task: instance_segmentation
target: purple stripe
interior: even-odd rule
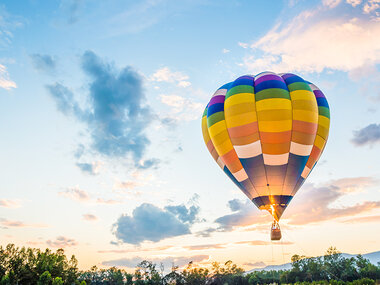
[[[319,90],[315,90],[313,91],[315,95],[315,97],[320,98],[325,98],[324,94]]]
[[[209,105],[210,106],[214,104],[220,103],[224,103],[225,99],[225,96],[223,95],[217,95],[219,96],[215,96],[210,100]]]
[[[282,77],[281,77],[277,75],[276,75],[268,74],[270,75],[265,75],[261,77],[256,80],[255,81],[255,86],[262,82],[272,80],[276,80],[280,81],[284,82],[283,81]]]
[[[294,74],[286,73],[287,74],[283,74],[282,77],[284,80],[290,77],[294,76]]]
[[[248,79],[253,80],[254,78],[254,77],[249,75],[245,75],[243,76],[242,76],[238,78],[237,79],[237,80],[242,79]]]

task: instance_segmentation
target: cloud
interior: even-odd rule
[[[171,114],[162,121],[162,123],[170,125],[176,122],[181,121],[190,121],[199,119],[200,114],[204,111],[204,106],[200,103],[194,101],[193,99],[173,94],[168,95],[166,94],[161,94],[160,97],[162,103],[170,107],[171,107]]]
[[[138,168],[156,167],[160,160],[154,159],[142,160],[146,150],[150,142],[145,133],[146,128],[150,124],[154,117],[150,109],[146,104],[146,100],[143,88],[143,77],[135,71],[132,67],[128,66],[118,71],[113,65],[104,61],[91,51],[86,51],[81,58],[83,71],[90,79],[87,102],[88,102],[89,108],[81,108],[72,91],[64,85],[57,83],[47,86],[47,90],[55,101],[59,110],[66,115],[74,117],[79,121],[86,125],[92,142],[91,147],[96,153],[113,158],[118,158],[130,155]]]
[[[45,228],[49,226],[45,224],[27,224],[21,221],[9,220],[2,218],[0,218],[0,223],[3,227],[7,228],[11,227],[12,228]]]
[[[92,214],[83,214],[83,219],[87,221],[95,221],[99,219],[94,215]]]
[[[150,78],[150,80],[158,82],[176,83],[178,87],[187,87],[191,85],[192,84],[188,81],[189,77],[189,76],[177,71],[178,72],[172,72],[168,67],[164,67],[162,68],[157,70]]]
[[[16,208],[21,207],[20,202],[17,200],[4,199],[0,199],[0,207],[11,208]]]
[[[0,64],[0,88],[7,89],[5,90],[9,90],[12,88],[17,88],[17,87],[16,83],[9,78],[9,75],[7,69],[4,65]]]
[[[199,210],[199,207],[193,205],[188,208],[184,205],[172,206],[166,206],[163,210],[152,204],[144,203],[134,209],[131,216],[125,214],[121,215],[117,221],[113,226],[114,230],[113,233],[119,241],[132,244],[139,244],[144,241],[150,241],[157,242],[163,239],[187,234],[191,234],[190,227],[196,221]]]
[[[68,15],[68,23],[70,24],[72,24],[76,23],[79,19],[79,15],[78,14],[80,7],[83,2],[83,0],[62,0],[61,3],[60,8],[64,10]]]
[[[265,263],[261,261],[257,262],[251,262],[245,263],[242,265],[256,268],[261,268],[266,266],[266,263]]]
[[[351,140],[352,143],[358,146],[369,145],[380,142],[380,124],[371,124],[359,130],[354,131],[353,133],[353,137]]]
[[[337,70],[346,72],[370,63],[375,64],[380,63],[380,38],[376,35],[380,34],[380,18],[376,11],[359,7],[355,8],[345,3],[338,4],[342,1],[328,0],[323,1],[325,5],[304,11],[289,21],[280,21],[262,37],[255,40],[251,46],[251,53],[243,59],[243,65],[251,72],[256,73],[261,70],[272,70],[276,72],[290,71],[309,72],[321,72],[327,69]],[[373,17],[366,15],[367,10]]]
[[[63,191],[59,192],[58,194],[72,200],[83,202],[90,201],[90,197],[88,193],[84,190],[82,190],[78,187],[73,187]]]
[[[50,74],[54,72],[55,72],[56,66],[56,62],[50,55],[44,54],[32,54],[30,56],[33,65],[36,70],[44,72]]]
[[[59,236],[54,240],[47,240],[46,243],[51,247],[61,248],[70,247],[78,245],[78,244],[74,239],[70,239],[63,236]]]
[[[231,51],[225,48],[223,48],[222,51],[223,54],[229,53]]]
[[[96,201],[97,204],[111,205],[120,204],[123,202],[120,200],[109,199],[97,198]]]
[[[185,249],[194,250],[202,250],[217,249],[221,249],[226,248],[226,244],[206,244],[202,245],[198,245],[184,246]]]
[[[369,216],[359,217],[348,219],[341,222],[345,223],[366,223],[377,222],[377,224],[380,220],[380,215],[376,215],[378,216]]]
[[[167,257],[161,258],[149,258],[145,259],[157,264],[162,263],[165,268],[170,268],[174,265],[177,266],[182,267],[186,265],[190,262],[198,263],[209,259],[209,255],[196,255],[194,256]],[[144,260],[143,258],[139,257],[134,257],[132,258],[125,258],[107,261],[102,262],[102,265],[107,266],[113,266],[122,267],[135,268],[140,262]]]
[[[380,201],[366,201],[352,205],[339,205],[339,207],[334,206],[340,199],[353,193],[357,193],[374,186],[378,183],[377,179],[370,177],[349,177],[328,181],[318,188],[312,184],[305,184],[284,213],[281,221],[285,221],[289,225],[302,225],[312,223],[318,223],[330,220],[339,219],[346,217],[350,217],[361,214],[367,213],[380,208]],[[273,218],[265,211],[261,212],[249,201],[244,202],[236,199],[228,201],[228,205],[233,213],[222,216],[214,221],[220,226],[216,228],[210,228],[196,234],[199,236],[209,236],[212,232],[228,231],[232,231],[236,228],[254,226],[253,228],[249,228],[249,230],[262,230],[261,226],[267,227],[271,222]]]
[[[250,46],[249,45],[248,43],[238,42],[238,45],[243,48],[246,49]]]
[[[350,217],[361,214],[371,212],[372,210],[380,208],[380,201],[367,201],[350,206],[341,206],[338,208],[330,206],[339,199],[346,195],[345,190],[335,185],[316,187],[312,184],[308,184],[303,187],[304,189],[297,194],[297,202],[294,202],[284,214],[283,220],[287,220],[289,224],[298,225],[302,225],[312,223],[316,223],[346,217]]]
[[[100,168],[102,164],[102,163],[98,161],[99,162],[85,163],[76,163],[76,164],[83,172],[91,175],[95,175],[99,173]]]

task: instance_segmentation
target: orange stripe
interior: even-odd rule
[[[312,134],[316,134],[318,126],[318,124],[314,123],[306,122],[297,120],[293,120],[293,131],[296,131],[304,133]]]
[[[234,149],[231,150],[221,157],[223,161],[227,166],[232,173],[233,173],[243,168],[237,155]]]
[[[245,125],[229,128],[228,127],[228,132],[231,138],[247,136],[252,134],[258,132],[258,124],[257,122],[253,122]]]
[[[262,144],[262,150],[264,154],[281,154],[288,153],[290,149],[290,142],[286,142],[288,143],[272,144]]]
[[[315,138],[315,134],[309,134],[301,132],[297,132],[293,131],[292,136],[292,141],[297,143],[306,145],[310,145],[314,144]]]
[[[285,143],[290,142],[291,138],[291,131],[288,131],[284,132],[273,133],[269,132],[260,132],[260,138],[263,144],[264,143],[270,143],[268,144],[277,143]]]
[[[254,133],[254,134],[247,136],[243,137],[231,138],[231,141],[233,145],[246,145],[254,142],[260,139],[259,134],[260,133]]]

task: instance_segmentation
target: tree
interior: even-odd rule
[[[51,285],[52,283],[52,277],[49,271],[45,271],[40,277],[37,283],[39,285]]]

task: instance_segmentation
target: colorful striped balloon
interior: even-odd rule
[[[249,198],[258,208],[267,210],[273,215],[274,219],[278,221],[289,203],[310,173],[324,150],[329,133],[330,117],[329,105],[323,93],[314,85],[293,74],[277,74],[270,72],[264,72],[254,76],[247,75],[238,78],[234,81],[224,85],[215,92],[203,113],[202,124],[203,137],[209,151],[216,162],[230,178]]]

